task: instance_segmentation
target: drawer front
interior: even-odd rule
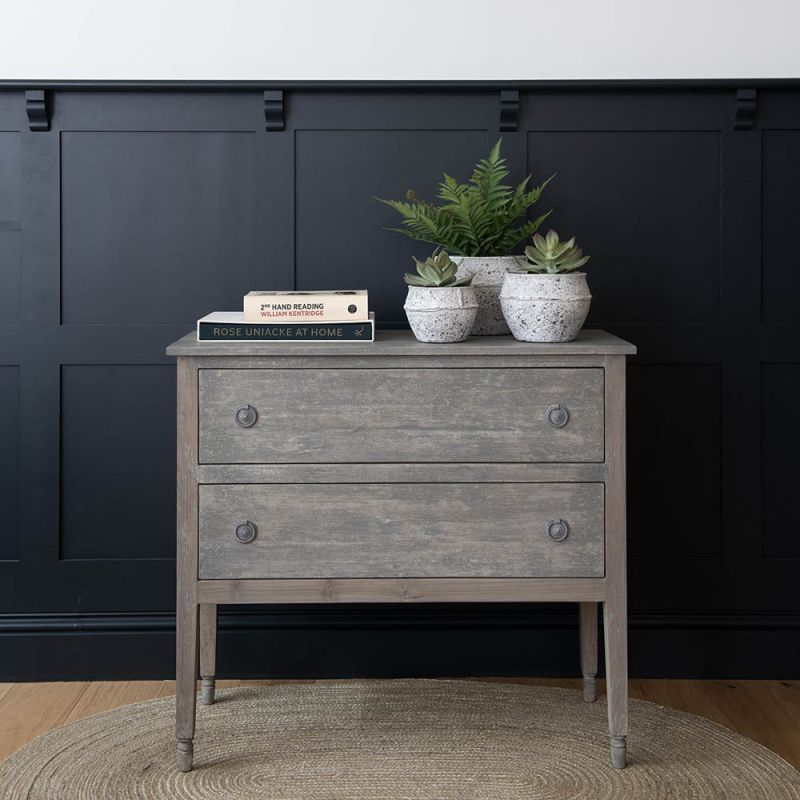
[[[199,487],[199,570],[201,579],[428,577],[601,577],[604,573],[604,486],[600,483],[431,484],[393,483],[385,484],[293,484],[203,485]]]
[[[604,458],[604,421],[603,370],[599,368],[459,368],[451,369],[201,369],[199,373],[199,463],[269,463],[602,462]]]

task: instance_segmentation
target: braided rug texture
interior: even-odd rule
[[[578,692],[562,689],[490,683],[428,680],[387,681],[350,681],[231,689],[219,692],[216,705],[198,708],[194,771],[182,775],[174,769],[174,697],[130,705],[54,730],[22,748],[0,766],[0,796],[5,800],[296,800],[518,800],[718,800],[797,800],[800,796],[800,772],[764,747],[702,718],[641,701],[630,701],[629,768],[620,771],[610,768],[604,696],[593,704],[583,703]]]

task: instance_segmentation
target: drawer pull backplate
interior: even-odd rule
[[[247,405],[238,408],[235,413],[235,420],[240,427],[249,428],[255,424],[258,418],[258,412],[253,406]]]
[[[553,427],[560,428],[565,426],[569,420],[569,412],[567,408],[559,404],[551,405],[547,410],[547,420]]]
[[[249,521],[245,521],[238,524],[235,530],[235,534],[238,541],[246,544],[251,542],[256,538],[257,530],[255,524]]]
[[[562,541],[567,538],[569,531],[568,523],[565,520],[558,518],[550,520],[547,527],[547,532],[550,538],[555,541]]]

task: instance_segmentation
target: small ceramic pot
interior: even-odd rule
[[[457,278],[473,276],[471,286],[475,288],[478,304],[478,312],[471,334],[476,336],[509,334],[509,328],[503,316],[500,303],[500,293],[505,272],[520,270],[520,258],[515,256],[504,256],[502,257],[452,257],[453,262],[458,264]]]
[[[506,273],[500,297],[503,314],[514,337],[518,340],[532,342],[566,342],[576,338],[588,314],[591,300],[585,273],[544,274],[524,273]]]
[[[409,286],[404,308],[412,330],[416,338],[422,342],[459,342],[465,340],[470,334],[478,308],[475,289],[471,287],[425,287]]]

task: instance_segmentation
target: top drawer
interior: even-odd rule
[[[273,463],[600,462],[604,460],[603,368],[462,368],[377,369],[199,369],[199,463]]]

